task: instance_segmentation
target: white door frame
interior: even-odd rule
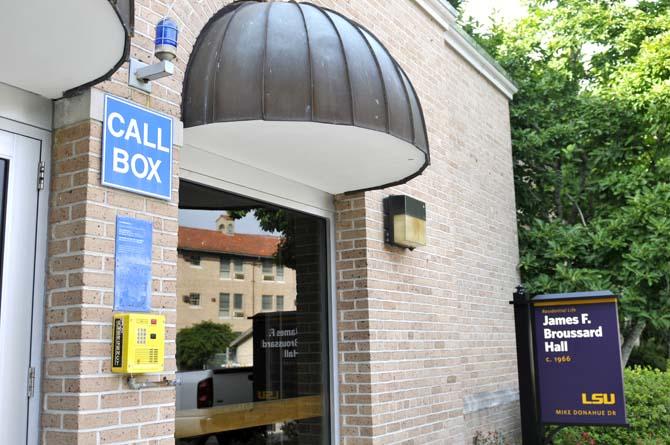
[[[41,160],[45,165],[44,188],[39,192],[38,197],[35,260],[35,270],[33,286],[33,313],[30,362],[29,366],[35,368],[34,395],[28,402],[28,445],[37,445],[40,441],[41,389],[44,335],[44,314],[46,301],[45,290],[48,260],[47,255],[47,239],[52,142],[50,127],[52,112],[52,101],[37,96],[0,83],[0,101],[3,105],[0,109],[0,130],[6,131],[41,141]],[[35,185],[37,191],[37,170],[35,176]]]
[[[328,328],[329,353],[330,443],[340,444],[337,329],[336,278],[335,252],[336,246],[334,197],[330,194],[226,158],[206,150],[186,145],[180,149],[180,178],[219,189],[323,218],[327,221],[327,240],[328,252],[327,259],[329,296],[328,300],[329,330]]]

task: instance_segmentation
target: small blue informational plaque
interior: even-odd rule
[[[149,221],[117,216],[116,221],[114,311],[142,312],[149,312],[151,307],[152,257],[152,223]]]

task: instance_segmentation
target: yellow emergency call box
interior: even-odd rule
[[[159,372],[164,371],[165,331],[165,317],[161,315],[138,313],[117,313],[113,317],[112,372],[129,374]]]

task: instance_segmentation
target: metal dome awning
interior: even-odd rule
[[[3,2],[0,17],[0,39],[3,43],[2,62],[0,66],[0,82],[53,99],[59,98],[68,92],[94,84],[110,77],[126,59],[130,46],[130,36],[134,20],[134,0],[14,0]]]
[[[421,105],[408,77],[384,47],[369,31],[336,12],[306,3],[241,1],[227,6],[217,13],[204,28],[197,40],[187,68],[183,94],[184,143],[274,173],[331,193],[379,188],[404,182],[421,173],[429,163],[428,142]]]

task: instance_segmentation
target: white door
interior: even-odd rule
[[[26,444],[28,439],[28,416],[32,385],[30,376],[33,314],[35,295],[35,275],[41,276],[42,272],[36,270],[36,243],[38,204],[38,174],[40,163],[42,141],[0,129],[0,329],[0,427],[1,443],[12,444]]]

